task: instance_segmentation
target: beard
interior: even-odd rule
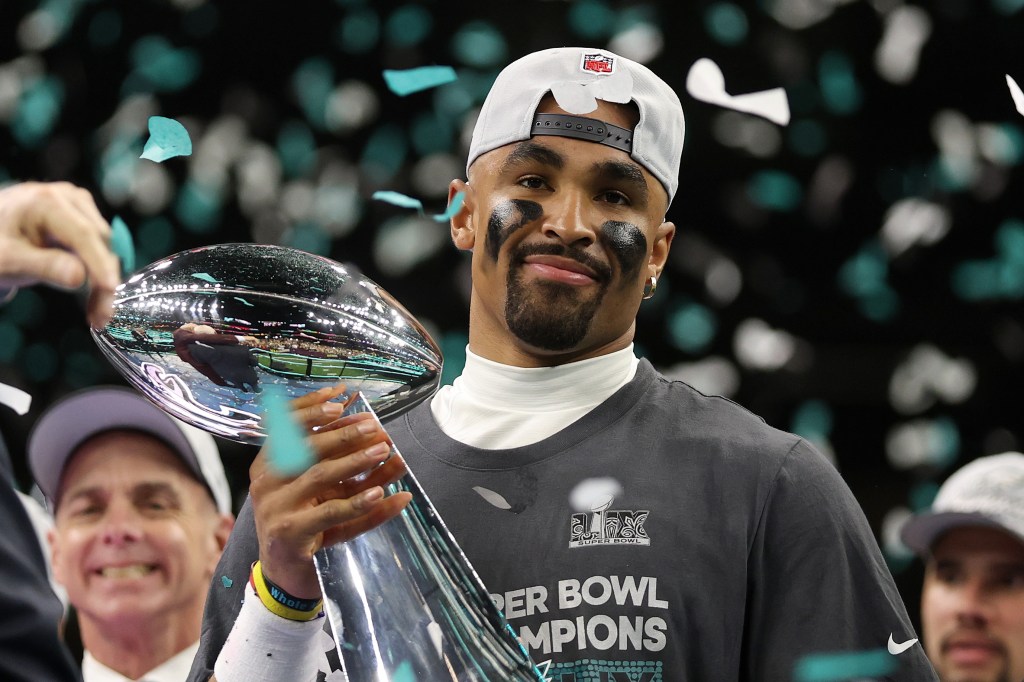
[[[938,675],[940,682],[1016,682],[1016,680],[1011,680],[1009,674],[1009,662],[1005,660],[1003,666],[996,671],[992,677],[984,676],[980,673],[975,674],[969,673],[965,674],[961,673],[951,672],[939,661],[934,666]]]
[[[532,287],[527,286],[516,267],[509,270],[507,281],[507,294],[505,306],[505,318],[507,326],[516,337],[534,347],[551,351],[562,351],[571,349],[583,341],[602,302],[606,287],[602,286],[597,295],[587,295],[575,287],[552,282],[541,282]]]

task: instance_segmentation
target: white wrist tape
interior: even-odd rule
[[[264,606],[250,584],[246,582],[244,604],[215,663],[214,672],[217,682],[248,682],[292,680],[296,682],[315,681],[319,666],[325,659],[321,634],[324,623],[322,618],[304,622],[290,620],[276,615]]]

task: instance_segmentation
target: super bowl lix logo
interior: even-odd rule
[[[649,514],[649,510],[615,510],[606,508],[587,512],[571,514],[569,547],[573,548],[598,545],[638,545],[649,546],[651,541],[644,526]]]
[[[581,61],[581,70],[585,72],[598,74],[609,75],[614,72],[614,58],[598,53],[583,53]]]

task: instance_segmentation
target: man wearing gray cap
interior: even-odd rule
[[[889,656],[885,641],[913,637],[908,616],[861,509],[833,466],[803,439],[772,428],[741,407],[662,376],[632,349],[637,314],[643,300],[653,297],[676,230],[666,216],[676,192],[684,129],[682,105],[671,87],[643,65],[598,48],[557,48],[526,55],[500,72],[480,110],[468,154],[467,179],[450,182],[449,202],[462,195],[462,208],[450,219],[453,243],[470,254],[472,284],[467,361],[461,376],[431,399],[388,423],[387,431],[535,662],[548,662],[546,677],[557,682],[789,681],[804,655],[881,649],[893,681],[935,679],[920,646]],[[337,651],[325,657],[318,584],[311,557],[322,544],[344,540],[401,512],[409,494],[384,495],[381,486],[340,485],[383,461],[385,434],[366,418],[309,435],[320,460],[298,478],[279,475],[260,454],[251,469],[250,495],[217,573],[254,584],[241,605],[235,596],[212,590],[204,618],[204,637],[190,680],[238,681],[340,679]],[[308,404],[300,415],[307,425],[331,421],[330,403]],[[259,585],[270,581],[287,604]],[[392,633],[396,637],[430,637],[426,632]]]
[[[185,679],[198,645],[203,603],[217,563],[233,524],[230,491],[214,437],[172,418],[135,391],[121,387],[100,387],[73,393],[48,409],[37,422],[28,440],[28,460],[35,479],[54,511],[54,528],[49,535],[55,578],[63,585],[76,612],[85,653],[82,666],[83,682],[121,682],[144,679],[148,682],[179,682]]]
[[[955,472],[941,487],[930,511],[913,517],[900,531],[904,543],[925,559],[925,575],[921,600],[922,632],[926,651],[943,682],[1021,682],[1024,678],[1024,454],[1011,452],[976,459]]]

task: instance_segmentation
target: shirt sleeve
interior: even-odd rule
[[[897,656],[887,653],[889,637],[900,643],[916,637],[905,607],[867,521],[854,496],[833,465],[803,439],[785,456],[764,506],[748,561],[748,618],[744,645],[746,680],[789,680],[803,657],[833,653],[875,652],[892,669],[886,675],[871,675],[872,679],[911,681],[938,680],[919,643]]]
[[[250,499],[247,497],[239,513],[235,524],[212,580],[205,605],[199,648],[188,677],[188,682],[207,682],[213,674],[215,662],[241,609],[252,563],[259,559],[259,551]]]

